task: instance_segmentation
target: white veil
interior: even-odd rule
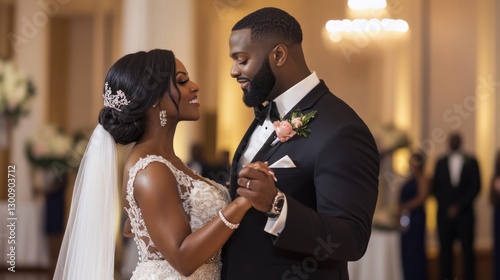
[[[99,123],[93,133],[81,162],[74,188],[69,219],[60,252],[53,280],[80,280],[99,279],[105,280],[114,278],[114,268],[115,238],[119,224],[117,165],[117,156],[115,140]]]

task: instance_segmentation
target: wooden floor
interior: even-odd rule
[[[492,251],[476,251],[476,280],[493,280],[493,264]],[[463,280],[463,260],[460,252],[457,253],[455,253],[454,262],[454,269],[455,275],[453,280]],[[439,280],[439,262],[437,256],[428,260],[429,276],[429,280]]]
[[[6,269],[8,268],[3,268],[0,272],[0,279],[5,280],[52,280],[52,274],[45,270],[32,269],[20,270],[16,270],[16,272],[11,272]]]
[[[0,280],[52,280],[52,276],[51,273],[45,270],[35,269],[25,269],[19,270],[14,273],[8,271],[6,267],[0,268]],[[492,280],[492,268],[493,266],[492,255],[490,251],[484,251],[482,252],[476,252],[477,264],[476,270],[477,274],[476,280]],[[439,264],[436,257],[433,257],[428,260],[429,276],[429,280],[439,280]],[[455,258],[455,266],[456,276],[452,280],[463,280],[462,264],[462,260],[459,252]],[[388,280],[404,280],[402,279],[385,279]],[[126,280],[124,279],[116,279],[119,280]],[[365,280],[371,280],[370,278]]]

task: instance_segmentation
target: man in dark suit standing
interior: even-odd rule
[[[264,8],[246,16],[233,27],[229,42],[232,61],[231,76],[239,82],[243,91],[243,102],[250,107],[255,107],[256,117],[244,136],[234,156],[231,169],[231,196],[243,195],[252,201],[254,208],[249,211],[223,250],[223,266],[222,279],[238,280],[277,279],[348,279],[347,262],[356,260],[362,257],[367,247],[371,232],[371,224],[378,193],[379,157],[373,137],[366,125],[348,105],[331,93],[323,81],[307,67],[301,45],[302,33],[299,23],[287,13],[275,8]]]
[[[460,151],[461,143],[461,136],[455,133],[449,136],[449,143],[450,153],[439,160],[436,165],[433,182],[433,192],[438,202],[437,222],[440,245],[440,259],[441,279],[456,279],[452,275],[453,270],[452,266],[453,258],[453,241],[458,238],[460,240],[462,248],[465,279],[470,280],[475,279],[475,261],[473,248],[474,232],[474,221],[473,202],[480,190],[481,183],[478,162],[473,156],[467,155]]]

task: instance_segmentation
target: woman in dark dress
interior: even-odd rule
[[[493,261],[493,270],[494,280],[500,280],[500,217],[500,151],[498,151],[496,157],[493,177],[490,189],[490,198],[492,203],[494,207],[494,212],[493,231],[494,248]]]
[[[401,191],[399,204],[401,232],[401,251],[404,279],[409,280],[413,279],[418,280],[428,280],[425,244],[425,232],[426,216],[424,206],[425,201],[429,191],[429,183],[427,179],[424,175],[425,155],[420,150],[412,153],[410,160],[410,174]]]
[[[55,270],[59,251],[63,239],[65,220],[65,199],[68,180],[68,173],[56,174],[56,170],[45,170],[45,180],[46,188],[44,189],[45,199],[45,226],[44,228],[48,243],[50,256],[50,268]]]

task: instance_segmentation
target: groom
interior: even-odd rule
[[[286,12],[275,8],[264,8],[248,15],[239,21],[233,28],[229,39],[230,55],[233,60],[231,74],[241,85],[244,103],[250,107],[255,107],[257,117],[246,132],[234,156],[231,169],[231,196],[240,195],[250,199],[254,207],[248,213],[224,248],[222,279],[236,280],[275,279],[349,279],[346,262],[357,260],[363,256],[370,238],[372,218],[378,194],[379,155],[371,133],[365,124],[349,106],[330,92],[324,82],[308,69],[301,45],[303,33],[298,22]],[[277,182],[268,174],[269,169],[274,172]],[[272,123],[278,116],[282,120],[290,120]],[[278,129],[278,140],[274,129],[275,125]]]

